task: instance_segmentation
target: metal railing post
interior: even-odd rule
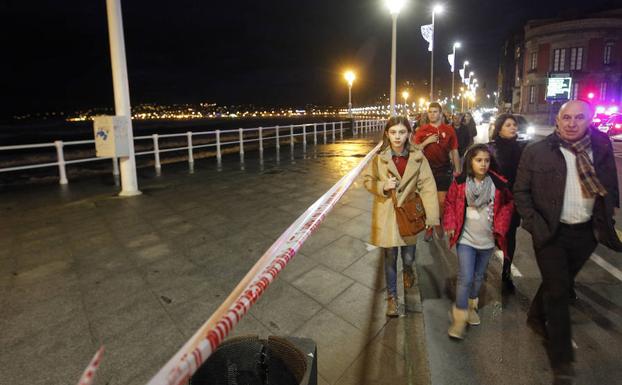
[[[314,140],[314,145],[317,145],[317,124],[315,123],[313,124]]]
[[[326,133],[327,135],[326,128],[326,122],[324,122],[323,125],[323,141],[325,145],[327,142],[327,138]]]
[[[194,167],[193,147],[192,134],[194,134],[190,131],[187,132],[188,153],[188,160],[190,169],[193,169]]]
[[[276,148],[279,149],[280,147],[279,129],[279,128],[278,124],[275,129],[276,141]]]
[[[260,153],[263,153],[263,128],[261,127],[258,128],[259,136],[259,149]]]
[[[216,130],[216,138],[217,156],[217,161],[218,165],[220,165],[222,161],[221,145],[220,140],[220,130]]]
[[[154,150],[155,165],[156,175],[160,175],[161,171],[161,167],[159,149],[159,136],[158,134],[154,134],[152,135]]]
[[[115,178],[115,182],[118,180],[120,175],[119,170],[118,158],[115,156],[116,157],[112,157],[113,175],[114,180]]]
[[[66,174],[66,166],[64,156],[63,145],[64,147],[63,141],[57,139],[54,143],[57,153],[57,159],[59,170],[59,184],[64,185],[68,184],[68,180]]]
[[[293,128],[294,126],[290,124],[290,147],[293,148],[294,146],[294,136],[293,132],[294,128]]]
[[[335,122],[332,122],[332,140],[334,144],[335,141]]]
[[[240,148],[239,152],[240,156],[240,162],[243,163],[244,161],[244,148],[243,133],[243,129],[241,128],[239,128],[239,140]]]
[[[303,124],[303,144],[305,145],[307,144],[307,140],[306,135],[307,137],[306,130],[306,126],[307,125]]]
[[[340,140],[343,140],[343,121],[341,121],[340,124]]]

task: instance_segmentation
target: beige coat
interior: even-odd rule
[[[371,236],[370,243],[379,247],[392,247],[416,244],[416,236],[402,238],[399,233],[395,212],[390,192],[384,193],[383,186],[390,176],[398,178],[397,197],[399,207],[413,190],[420,194],[426,214],[426,225],[439,225],[439,209],[436,185],[428,162],[421,151],[411,146],[409,157],[403,178],[401,177],[392,159],[391,148],[387,148],[373,158],[364,172],[364,185],[374,196],[372,212]]]

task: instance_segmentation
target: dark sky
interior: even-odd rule
[[[132,103],[193,103],[212,101],[221,104],[254,103],[260,105],[303,106],[308,103],[324,105],[346,103],[347,87],[342,79],[343,70],[350,66],[356,70],[358,77],[353,90],[354,104],[369,103],[389,89],[391,19],[382,0],[220,0],[124,0],[123,5],[127,59]],[[113,106],[113,102],[105,0],[70,0],[54,1],[0,0],[0,10],[9,32],[2,34],[8,44],[3,60],[9,66],[8,75],[1,80],[3,93],[9,100],[2,105],[4,117],[27,112],[74,110],[81,108]],[[481,84],[486,83],[489,89],[495,83],[500,49],[509,32],[518,28],[528,19],[556,16],[560,11],[614,8],[615,1],[607,0],[524,1],[508,0],[441,0],[447,11],[436,18],[435,72],[446,95],[450,89],[450,73],[446,57],[456,39],[463,43],[457,62],[468,58]],[[406,80],[415,81],[415,98],[429,93],[423,82],[429,78],[430,57],[419,29],[421,25],[430,23],[432,1],[411,1],[398,19],[398,84]]]

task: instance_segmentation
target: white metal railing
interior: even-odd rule
[[[313,145],[318,145],[318,134],[322,137],[323,144],[327,144],[327,136],[329,131],[333,142],[339,134],[339,140],[343,140],[344,126],[344,121],[333,122],[311,123],[305,124],[249,128],[178,133],[172,134],[154,134],[134,137],[136,148],[149,148],[149,146],[138,145],[140,141],[152,141],[151,150],[137,151],[134,156],[154,155],[154,165],[157,175],[161,172],[161,163],[160,154],[170,152],[187,150],[187,159],[190,169],[194,170],[194,160],[195,150],[210,148],[215,148],[218,165],[222,163],[223,146],[238,145],[240,158],[243,163],[244,157],[245,145],[252,143],[258,143],[258,151],[263,152],[265,143],[273,140],[277,149],[281,146],[282,139],[289,139],[290,148],[294,148],[296,137],[302,136],[302,142],[306,147],[308,135],[313,135]],[[0,151],[9,151],[48,148],[56,148],[56,161],[30,164],[22,164],[15,166],[0,168],[0,173],[6,172],[58,166],[59,184],[68,184],[66,165],[85,163],[108,159],[112,161],[113,167],[113,176],[118,179],[119,169],[117,158],[89,157],[68,160],[65,156],[65,146],[94,145],[95,140],[67,141],[58,140],[51,143],[43,143],[7,146],[0,146]],[[351,128],[353,135],[363,135],[383,129],[384,120],[356,120]],[[176,139],[181,139],[185,142],[183,146],[163,147],[162,139]]]

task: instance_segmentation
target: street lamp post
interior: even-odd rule
[[[435,16],[436,12],[441,13],[443,10],[442,6],[438,5],[434,5],[432,12],[432,37],[430,47],[431,45],[431,60],[430,83],[430,100],[431,102],[435,100],[434,95],[434,85],[433,87],[434,81],[433,76],[434,70],[434,48],[435,26]]]
[[[409,92],[407,91],[403,91],[402,94],[402,96],[404,100],[404,109],[403,107],[404,112],[404,116],[408,116],[407,105],[407,100],[409,96]]]
[[[460,48],[462,43],[456,42],[453,45],[453,55],[452,72],[452,80],[451,101],[451,109],[453,114],[454,108],[454,89],[455,75],[454,70],[456,59],[456,48]]]
[[[389,9],[392,16],[392,41],[391,64],[390,87],[390,110],[391,116],[396,116],[395,102],[396,104],[396,46],[397,24],[397,18],[401,10],[405,3],[405,0],[385,0],[386,5]]]
[[[352,119],[352,86],[355,79],[355,75],[353,71],[346,71],[344,75],[345,78],[348,84],[348,110],[349,118]]]
[[[462,69],[462,73],[464,76],[461,80],[463,84],[465,83],[464,79],[466,78],[466,68],[469,64],[469,61],[464,61]]]

